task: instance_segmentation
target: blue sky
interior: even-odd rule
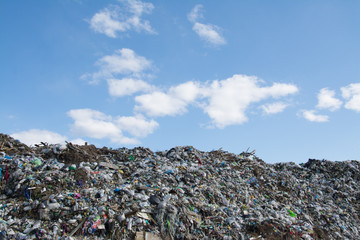
[[[71,141],[81,144],[86,141],[100,147],[127,147],[144,146],[156,151],[178,146],[191,145],[203,151],[220,149],[235,153],[256,149],[256,155],[267,162],[306,162],[308,158],[336,160],[360,159],[360,1],[306,1],[147,1],[131,0],[95,1],[85,0],[23,1],[0,1],[0,73],[1,87],[0,130],[30,145],[42,141],[53,143]]]

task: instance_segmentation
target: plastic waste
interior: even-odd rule
[[[356,239],[360,235],[359,210],[359,198],[360,165],[358,161],[347,161],[337,162],[311,159],[304,164],[286,163],[268,164],[256,156],[254,151],[237,154],[229,153],[221,149],[205,152],[198,150],[192,146],[175,147],[165,151],[153,152],[149,149],[141,147],[131,149],[123,148],[116,149],[98,148],[92,145],[79,146],[68,142],[65,146],[43,143],[31,148],[4,134],[0,134],[0,173],[2,177],[0,192],[0,239],[202,239]]]

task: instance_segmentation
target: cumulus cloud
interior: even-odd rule
[[[155,88],[149,84],[144,81],[130,78],[119,79],[111,79],[107,80],[109,90],[109,94],[114,97],[119,97],[129,95],[131,95],[137,92],[150,91]]]
[[[226,40],[225,39],[221,34],[221,28],[215,25],[209,24],[199,23],[199,19],[203,18],[201,11],[203,7],[200,3],[192,9],[188,15],[188,20],[194,24],[192,29],[201,39],[213,45],[221,45],[226,44]]]
[[[261,106],[262,109],[264,113],[268,115],[273,114],[279,113],[285,110],[285,109],[288,105],[288,104],[281,102],[276,102],[274,103],[266,104]]]
[[[191,81],[172,87],[166,92],[157,91],[150,93],[137,96],[135,98],[136,103],[135,110],[139,112],[144,112],[148,115],[153,117],[168,116],[173,116],[182,114],[186,112],[189,105],[193,104],[201,107],[204,111],[212,119],[212,125],[222,129],[228,125],[241,124],[247,121],[246,111],[252,103],[256,103],[269,98],[278,98],[287,96],[295,93],[299,90],[295,85],[289,84],[275,83],[268,87],[260,86],[261,80],[254,76],[239,75],[235,75],[230,78],[223,80],[217,80],[203,84]],[[283,111],[287,105],[282,103],[276,103],[276,104],[264,106],[265,111],[272,114]]]
[[[74,120],[72,127],[72,131],[76,134],[83,136],[92,137],[92,138],[101,139],[110,136],[114,139],[118,136],[121,138],[122,134],[121,130],[112,122],[112,117],[108,116],[101,112],[95,110],[89,109],[77,109],[68,111],[68,115]]]
[[[301,112],[302,116],[307,120],[313,122],[325,122],[329,121],[329,117],[326,115],[321,115],[316,113],[316,111],[312,110],[305,110]]]
[[[153,132],[158,125],[154,120],[148,121],[141,116],[125,117],[118,116],[114,117],[107,115],[99,111],[94,110],[90,109],[73,109],[68,112],[68,116],[70,116],[74,121],[71,127],[72,132],[77,135],[82,136],[98,139],[109,139],[111,142],[119,144],[138,144],[139,140],[137,138],[124,136],[123,132],[127,132],[136,137],[144,137]]]
[[[89,22],[90,22],[90,28],[96,32],[104,34],[112,38],[116,38],[118,32],[125,32],[130,30],[134,30],[138,32],[143,31],[152,34],[156,34],[156,31],[152,28],[148,20],[143,20],[142,17],[145,14],[150,14],[154,8],[153,4],[136,0],[128,0],[126,1],[119,1],[123,3],[123,7],[115,5],[110,5],[109,7],[105,8],[94,15]]]
[[[330,111],[334,111],[339,109],[341,107],[342,103],[342,101],[334,97],[335,95],[335,91],[330,90],[326,88],[322,88],[324,89],[321,89],[317,97],[318,97],[318,103],[316,107],[320,109],[329,109]]]
[[[176,98],[175,98],[168,94],[161,92],[157,91],[152,93],[141,95],[134,98],[137,103],[135,107],[135,111],[141,111],[146,112],[147,115],[156,117],[169,115],[172,116],[180,114],[185,112],[186,103]]]
[[[343,98],[347,100],[347,101],[345,104],[345,108],[356,111],[356,112],[360,112],[360,83],[353,83],[349,85],[341,88]]]
[[[108,36],[109,37],[115,38],[116,36],[116,32],[119,31],[123,32],[129,29],[129,24],[125,22],[121,22],[117,20],[118,16],[117,9],[119,8],[115,7],[110,7],[112,8],[106,8],[100,11],[93,16],[90,21],[90,26],[95,32],[102,33]]]
[[[80,138],[77,138],[69,141],[73,144],[81,145],[85,145],[86,141]]]
[[[185,113],[187,105],[193,103],[199,95],[201,90],[198,83],[190,81],[171,88],[165,93],[157,91],[147,94],[140,95],[135,97],[136,104],[135,109],[137,111],[144,111],[147,115],[156,117],[163,116],[173,116]]]
[[[150,134],[153,133],[154,129],[158,127],[158,123],[154,120],[148,121],[142,116],[140,115],[138,116],[118,117],[115,119],[115,123],[122,129],[127,132],[136,137],[145,137]]]
[[[84,79],[88,79],[90,83],[95,84],[99,82],[100,80],[113,78],[117,75],[122,75],[139,76],[144,71],[152,67],[151,61],[147,60],[145,57],[139,56],[132,50],[127,48],[121,48],[123,49],[116,50],[114,54],[105,56],[98,60],[95,65],[97,65],[100,69],[99,71],[92,74],[85,74],[81,77]]]
[[[46,142],[50,144],[64,143],[67,139],[67,137],[66,137],[54,132],[46,130],[35,129],[31,129],[27,131],[23,131],[11,134],[12,138],[18,139],[22,142],[28,145],[31,145],[38,144],[41,142]]]
[[[235,75],[230,78],[219,81],[213,81],[207,92],[208,103],[203,106],[204,110],[212,120],[214,125],[219,128],[223,128],[229,125],[241,124],[247,121],[246,111],[251,104],[270,98],[280,98],[298,92],[298,88],[294,85],[290,84],[275,83],[269,87],[264,87],[260,86],[261,80],[254,76],[240,75]]]

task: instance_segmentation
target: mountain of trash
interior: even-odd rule
[[[358,161],[342,161],[337,162],[310,159],[306,164],[284,163],[268,164],[256,157],[254,151],[235,154],[220,150],[205,152],[198,150],[191,146],[175,147],[166,151],[154,152],[144,147],[111,149],[105,147],[97,148],[93,145],[76,145],[69,143],[65,145],[42,143],[33,147],[27,146],[5,134],[0,134],[0,172],[1,176],[0,209],[0,239],[148,239],[152,240],[165,239],[275,239],[360,239],[360,190],[359,186],[360,174],[360,165]]]

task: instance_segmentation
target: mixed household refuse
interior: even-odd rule
[[[242,239],[360,239],[360,224],[359,220],[360,208],[360,165],[358,161],[352,160],[344,161],[310,160],[303,164],[296,164],[292,162],[271,164],[266,163],[255,155],[255,151],[237,154],[229,153],[220,149],[208,152],[198,150],[191,146],[177,147],[156,153],[144,147],[111,149],[106,147],[97,148],[93,145],[77,145],[69,143],[65,145],[43,143],[30,147],[4,134],[0,134],[0,172],[1,176],[0,209],[0,239],[151,239]]]

